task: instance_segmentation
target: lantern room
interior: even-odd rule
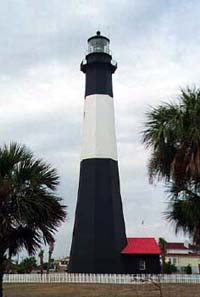
[[[105,53],[110,54],[110,51],[109,46],[110,40],[106,37],[101,35],[100,31],[97,31],[95,36],[92,36],[92,37],[88,39],[88,54],[95,53]]]

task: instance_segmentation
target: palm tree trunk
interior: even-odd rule
[[[52,253],[53,252],[49,251],[49,254],[47,268],[47,274],[49,274],[49,270],[51,265],[51,261]]]
[[[40,268],[41,278],[43,274],[43,254],[40,259]]]
[[[41,249],[39,254],[40,262],[40,268],[41,278],[42,280],[43,270],[43,265],[44,251],[42,250]]]
[[[3,297],[3,272],[0,271],[0,297]]]
[[[161,263],[162,261],[161,268],[161,274],[164,274],[164,269],[165,259],[162,255],[161,258]]]
[[[4,260],[3,256],[0,256],[0,297],[3,297],[3,282],[4,268]]]
[[[49,254],[47,268],[47,274],[49,274],[49,270],[51,265],[51,259],[54,248],[54,241],[52,241],[49,245]]]

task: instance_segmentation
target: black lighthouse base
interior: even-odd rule
[[[111,159],[86,159],[81,162],[79,188],[73,235],[70,258],[69,268],[69,272],[76,273],[123,273],[124,269],[122,259],[120,253],[127,243],[125,231],[125,226],[120,191],[118,167],[118,162]]]

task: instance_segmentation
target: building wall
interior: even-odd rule
[[[167,249],[167,253],[172,254],[184,254],[188,253],[188,250],[184,249]]]
[[[200,261],[200,256],[188,256],[190,255],[184,256],[179,256],[175,255],[173,256],[171,255],[166,257],[166,260],[171,262],[171,263],[175,265],[180,272],[183,272],[183,267],[188,267],[186,266],[191,265],[193,274],[194,273],[200,273],[199,269]]]
[[[135,254],[123,254],[122,256],[123,260],[125,273],[134,274],[156,274],[160,273],[161,269],[160,268],[160,262],[159,255],[153,255]],[[145,262],[145,269],[143,270],[140,269],[140,262],[141,260]]]

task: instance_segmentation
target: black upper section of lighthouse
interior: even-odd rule
[[[85,97],[90,95],[97,94],[105,94],[109,95],[113,98],[112,79],[112,75],[117,68],[117,63],[112,60],[112,58],[109,47],[110,40],[106,37],[101,35],[100,31],[97,31],[96,35],[88,39],[88,53],[84,59],[81,64],[81,71],[86,74],[86,78]]]

